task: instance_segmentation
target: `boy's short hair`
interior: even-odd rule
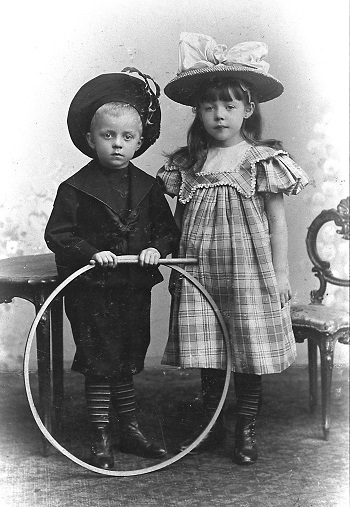
[[[132,113],[137,121],[138,121],[140,130],[140,134],[142,137],[143,127],[141,118],[137,110],[131,105],[127,103],[123,102],[108,102],[99,107],[95,113],[91,121],[90,127],[90,131],[92,130],[97,119],[101,117],[102,115],[107,114],[112,116],[117,117],[121,115],[126,112]]]

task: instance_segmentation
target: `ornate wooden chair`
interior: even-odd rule
[[[334,350],[337,342],[349,344],[349,312],[330,306],[324,306],[322,302],[326,291],[327,283],[345,287],[350,285],[349,280],[338,278],[332,274],[329,262],[321,259],[317,248],[317,236],[322,226],[328,222],[334,222],[335,226],[341,227],[336,232],[349,241],[349,197],[341,201],[336,209],[323,210],[313,221],[309,227],[306,239],[307,252],[313,265],[312,269],[320,283],[319,290],[311,290],[311,302],[307,305],[293,304],[291,310],[293,328],[296,341],[300,343],[307,339],[308,344],[310,410],[314,413],[317,403],[317,346],[320,351],[322,404],[322,423],[324,438],[328,440],[330,428],[330,410],[331,390]]]

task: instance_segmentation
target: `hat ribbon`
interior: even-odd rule
[[[240,43],[228,50],[226,45],[219,44],[211,37],[206,35],[194,33],[182,32],[180,36],[179,51],[179,69],[178,74],[191,70],[201,68],[219,66],[231,66],[239,64],[249,67],[263,74],[267,74],[269,69],[269,64],[262,60],[268,53],[268,49],[267,45],[261,42],[255,42],[253,41]]]

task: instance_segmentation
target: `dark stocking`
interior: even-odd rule
[[[238,415],[235,433],[235,444],[233,456],[233,461],[240,465],[246,465],[256,463],[258,456],[255,435],[255,430],[256,420],[259,409],[259,404],[261,397],[261,375],[234,373],[234,379],[236,394]]]
[[[189,447],[193,442],[203,431],[205,427],[212,418],[216,410],[224,388],[226,372],[224,370],[209,368],[201,368],[201,384],[203,407],[206,421],[192,436],[181,444],[179,450],[182,451]],[[201,441],[199,445],[192,450],[190,454],[195,454],[216,448],[225,440],[226,434],[222,411],[213,427],[205,438]]]

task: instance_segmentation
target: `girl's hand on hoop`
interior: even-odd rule
[[[146,249],[145,249],[140,253],[139,258],[139,263],[141,266],[148,265],[157,265],[159,261],[160,257],[160,252],[156,249],[151,247]]]
[[[97,264],[102,267],[109,267],[114,268],[117,266],[118,260],[117,256],[113,253],[109,251],[103,251],[95,253],[90,261],[90,264]]]
[[[288,277],[286,273],[284,272],[276,272],[276,277],[279,290],[281,306],[283,308],[290,301],[292,297],[292,293]]]

